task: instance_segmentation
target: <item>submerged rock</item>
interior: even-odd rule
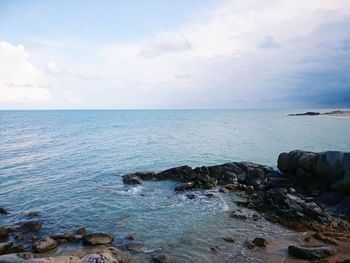
[[[40,222],[36,221],[26,221],[28,222],[17,223],[13,229],[13,231],[18,232],[38,232],[41,228],[42,224]]]
[[[310,259],[308,260],[322,258],[329,256],[334,255],[338,252],[335,248],[328,246],[318,246],[312,247],[302,246],[292,245],[288,247],[288,250],[289,254],[302,259]]]
[[[79,227],[76,231],[75,233],[78,235],[83,235],[87,233],[87,231],[85,227]]]
[[[41,239],[33,244],[33,248],[35,251],[40,253],[47,252],[54,249],[58,246],[57,241],[49,237],[45,237]]]
[[[9,214],[8,210],[2,207],[0,207],[0,214],[6,215]]]
[[[239,240],[235,237],[233,236],[226,236],[228,237],[223,237],[222,239],[227,242],[235,243],[235,242]]]
[[[92,233],[94,234],[89,234],[83,235],[83,239],[82,237],[83,243],[85,245],[96,245],[107,244],[112,243],[114,238],[112,235],[103,233]]]
[[[171,263],[173,262],[171,257],[168,254],[164,253],[158,253],[154,255],[153,256],[152,258],[153,262],[158,263]]]

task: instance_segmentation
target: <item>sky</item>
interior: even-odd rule
[[[57,1],[39,0],[0,0],[0,109],[162,109],[263,108],[350,107],[350,0],[229,0],[176,0],[172,1],[158,0],[141,1],[135,0],[74,1],[64,0]]]

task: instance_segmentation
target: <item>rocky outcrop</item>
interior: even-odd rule
[[[22,222],[18,223],[10,229],[12,230],[10,231],[19,232],[38,232],[41,228],[41,223],[37,221],[28,221],[26,222]]]
[[[86,245],[95,245],[108,244],[112,243],[114,238],[112,235],[103,233],[93,233],[91,234],[87,234],[82,236],[83,244]]]
[[[171,263],[173,262],[171,257],[168,254],[164,253],[158,253],[154,255],[153,256],[152,258],[154,263]]]
[[[253,187],[257,187],[267,182],[267,174],[274,170],[270,167],[249,162],[231,162],[220,165],[195,167],[194,169],[188,166],[182,166],[173,168],[157,173],[141,173],[127,174],[123,176],[124,183],[131,184],[140,184],[147,180],[176,180],[182,182],[183,184],[178,185],[175,190],[180,191],[188,190],[193,188],[200,189],[210,189],[218,185],[231,185],[231,189],[228,191],[233,191],[232,187],[236,188],[239,182],[242,184],[252,185]]]

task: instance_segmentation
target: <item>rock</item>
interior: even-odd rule
[[[129,234],[131,235],[127,235],[125,238],[125,239],[133,241],[137,239],[137,238],[136,234]]]
[[[193,182],[188,182],[186,183],[181,183],[175,186],[175,191],[179,192],[189,190],[193,188],[194,184]]]
[[[37,221],[28,221],[26,222],[15,224],[20,226],[16,227],[15,227],[14,231],[17,232],[38,232],[41,228],[41,223]]]
[[[235,191],[237,187],[237,184],[228,184],[223,187],[227,189],[230,191]]]
[[[237,177],[239,183],[244,184],[246,181],[248,177],[246,173],[242,173],[238,175],[238,179]]]
[[[245,192],[249,195],[253,194],[254,190],[254,187],[252,186],[247,186],[245,190]]]
[[[83,235],[87,233],[87,231],[85,227],[79,227],[76,231],[75,233],[78,235]]]
[[[36,252],[40,253],[47,252],[56,248],[58,244],[57,245],[57,241],[49,237],[45,237],[41,239],[33,244],[33,248]]]
[[[112,235],[103,233],[92,233],[94,234],[89,234],[83,235],[83,244],[86,245],[96,245],[107,244],[112,243],[114,238]]]
[[[5,240],[7,240],[8,239],[9,231],[8,229],[4,227],[0,227],[0,241]]]
[[[123,176],[123,182],[126,184],[143,184],[144,182],[138,175],[132,174],[128,174]]]
[[[215,197],[215,194],[211,193],[206,193],[205,196],[209,198],[211,198]]]
[[[168,254],[164,253],[158,253],[154,255],[153,256],[152,258],[153,262],[158,263],[171,263],[173,262],[171,258]]]
[[[312,237],[327,244],[333,245],[337,246],[338,244],[339,243],[335,240],[331,238],[327,237],[322,234],[318,232],[314,234],[313,233]]]
[[[289,116],[316,116],[322,114],[319,112],[306,112],[304,113],[290,114],[287,115]]]
[[[186,194],[187,198],[193,200],[193,199],[197,199],[197,196],[194,194],[187,194],[187,196]]]
[[[233,236],[226,236],[228,237],[223,237],[222,239],[227,242],[235,243],[235,242],[239,240],[235,237]]]
[[[69,243],[78,240],[79,240],[83,239],[78,237],[82,235],[65,234],[55,234],[57,235],[52,235],[51,238],[55,240],[59,245]]]
[[[144,246],[141,242],[133,241],[128,243],[127,242],[126,246],[129,251],[138,253],[143,251],[144,247]]]
[[[0,255],[1,255],[5,254],[8,249],[12,247],[13,243],[11,242],[2,242],[4,243],[0,243]]]
[[[230,192],[232,191],[228,189],[224,187],[225,188],[222,188],[218,191],[225,194],[231,193]]]
[[[29,217],[35,217],[40,216],[41,213],[38,211],[30,211],[32,212],[28,212],[27,215]]]
[[[256,246],[261,247],[266,247],[268,243],[266,239],[259,237],[258,237],[254,239],[253,242]]]
[[[210,249],[212,252],[212,253],[216,255],[217,254],[218,254],[221,249],[218,245],[213,245],[215,246],[210,247]]]
[[[248,248],[249,249],[254,249],[255,248],[255,244],[249,241],[245,241],[244,244],[244,246]]]
[[[6,215],[9,214],[8,210],[2,207],[0,207],[0,214]]]
[[[319,246],[309,247],[305,246],[289,245],[288,250],[289,254],[298,258],[305,259],[310,259],[308,260],[322,258],[329,256],[334,255],[338,252],[335,248],[328,246]]]

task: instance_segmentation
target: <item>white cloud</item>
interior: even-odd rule
[[[42,87],[43,82],[43,78],[40,73],[29,60],[29,55],[22,45],[15,46],[7,42],[0,41],[0,102],[12,103],[31,102],[40,102],[50,100],[50,95],[48,90]]]

